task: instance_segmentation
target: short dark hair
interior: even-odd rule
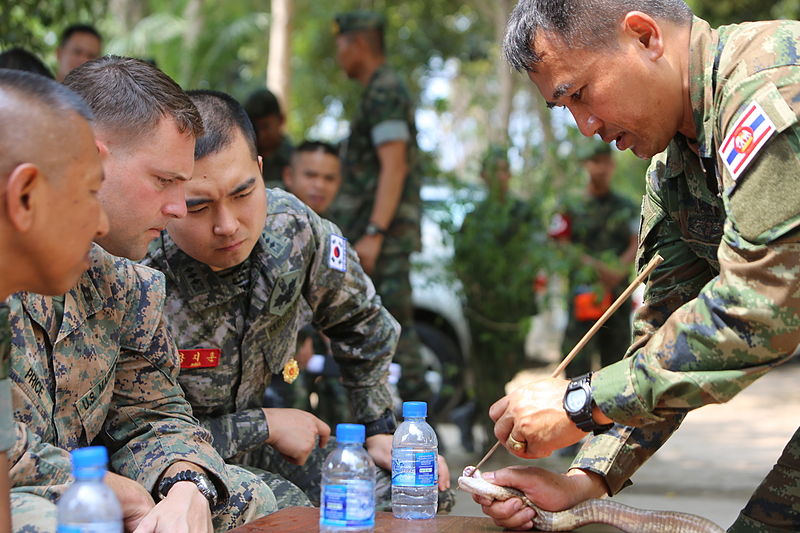
[[[37,56],[21,47],[15,47],[0,53],[0,68],[5,68],[30,72],[53,79],[54,77],[51,72],[47,67]]]
[[[294,148],[293,153],[293,157],[302,153],[312,153],[321,151],[322,152],[339,158],[339,150],[332,144],[327,142],[316,140],[309,140],[307,139]]]
[[[47,124],[31,124],[24,120],[20,123],[18,113],[31,114],[38,108],[50,113],[54,121],[68,112],[76,113],[88,121],[93,121],[92,111],[81,97],[68,88],[52,79],[26,71],[0,68],[0,94],[11,93],[13,99],[10,110],[5,111],[0,105],[0,145],[5,147],[0,158],[0,171],[4,180],[8,170],[6,166],[19,164],[19,150],[25,151],[24,144],[9,140],[22,135],[30,141],[36,137]],[[30,131],[25,133],[27,127]]]
[[[107,128],[118,134],[138,138],[152,131],[162,118],[168,117],[173,119],[181,133],[187,132],[198,138],[203,132],[203,123],[195,106],[184,91],[168,76],[154,66],[137,59],[109,55],[85,63],[70,72],[64,80],[64,84],[82,96],[93,110],[98,125],[102,128]]]
[[[542,60],[541,54],[533,48],[536,33],[541,30],[551,32],[563,38],[567,45],[576,48],[582,48],[609,43],[616,33],[616,24],[630,11],[640,11],[653,17],[681,24],[690,24],[693,13],[683,0],[520,0],[512,12],[507,23],[503,46],[503,53],[507,61],[518,71],[534,71],[534,65]]]
[[[23,98],[33,101],[57,111],[68,111],[75,112],[91,122],[94,118],[93,112],[84,100],[72,90],[50,78],[29,72],[14,69],[0,68],[0,91],[8,91],[13,92]],[[1,120],[0,125],[5,123]]]
[[[237,128],[244,137],[253,160],[257,160],[256,135],[253,126],[244,109],[238,101],[226,93],[209,90],[192,90],[187,93],[198,110],[203,122],[204,134],[198,138],[195,147],[195,161],[223,150],[233,142],[233,131]]]
[[[93,35],[102,43],[102,37],[98,30],[93,26],[89,24],[74,24],[65,28],[62,33],[60,39],[59,46],[63,47],[72,36],[77,33],[85,33]]]
[[[254,122],[258,119],[267,116],[279,116],[283,114],[280,104],[276,96],[269,90],[265,88],[256,90],[249,95],[245,102],[244,107],[250,119]]]

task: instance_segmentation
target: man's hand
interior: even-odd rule
[[[391,462],[392,446],[393,436],[388,434],[372,435],[366,439],[365,444],[366,449],[378,467],[391,471],[392,466]],[[449,489],[451,485],[449,468],[446,461],[443,456],[437,455],[438,477],[438,486],[439,490]]]
[[[486,480],[498,485],[515,488],[522,491],[536,506],[548,511],[559,511],[568,509],[588,499],[602,497],[606,492],[606,485],[600,476],[577,469],[570,470],[567,474],[558,474],[536,467],[513,466],[494,472],[489,472],[482,474]],[[473,499],[482,506],[483,512],[492,518],[496,525],[507,529],[518,530],[530,530],[533,526],[532,520],[536,514],[534,510],[526,505],[517,497],[501,502],[473,494]]]
[[[359,258],[362,268],[367,275],[371,276],[374,272],[377,261],[380,254],[383,242],[383,236],[379,234],[364,236],[355,243],[354,248]]]
[[[155,506],[139,524],[133,533],[214,533],[209,503],[193,482],[177,482],[170,489],[168,495]]]
[[[378,434],[366,438],[365,443],[365,448],[377,466],[382,469],[391,471],[392,467],[392,446],[393,436],[389,434]]]
[[[155,503],[152,497],[142,485],[131,479],[114,473],[108,472],[104,479],[105,482],[114,493],[119,501],[122,509],[125,531],[133,531],[138,527],[140,523],[154,507]]]
[[[573,423],[564,410],[562,404],[568,381],[557,378],[548,378],[526,384],[494,403],[489,410],[489,415],[495,423],[495,435],[505,446],[510,435],[519,442],[527,442],[527,447],[519,452],[509,448],[511,453],[524,458],[539,458],[549,456],[553,451],[580,441],[586,434]]]
[[[316,445],[319,436],[319,448],[324,447],[328,442],[331,432],[330,427],[311,413],[296,409],[274,408],[263,408],[269,428],[269,436],[266,443],[272,446],[291,463],[298,465],[303,465]]]

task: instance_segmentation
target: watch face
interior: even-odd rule
[[[585,390],[580,388],[569,391],[565,398],[565,406],[568,412],[576,413],[582,410],[586,403],[587,399],[587,394]]]

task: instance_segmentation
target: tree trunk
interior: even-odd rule
[[[110,0],[108,6],[109,11],[114,19],[120,22],[122,27],[122,35],[128,34],[145,15],[145,3],[138,0]]]
[[[271,20],[269,36],[269,51],[266,84],[269,89],[275,94],[282,106],[284,113],[288,113],[291,81],[291,46],[292,24],[294,7],[293,0],[271,0]]]
[[[186,21],[186,26],[183,39],[184,59],[181,63],[179,78],[180,85],[184,87],[193,87],[195,83],[194,77],[195,63],[193,60],[197,56],[196,51],[197,45],[204,25],[203,10],[204,0],[189,0],[185,8],[183,15]]]
[[[514,78],[510,67],[499,52],[496,61],[497,71],[496,71],[499,87],[497,112],[498,116],[497,126],[493,130],[493,141],[500,144],[507,144],[509,140],[509,127],[514,91]],[[510,10],[509,0],[494,0],[493,16],[495,39],[495,43],[501,43],[504,37],[506,21]]]

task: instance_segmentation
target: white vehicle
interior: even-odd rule
[[[452,236],[442,225],[443,220],[449,220],[457,226],[462,222],[466,212],[463,200],[475,197],[474,191],[466,190],[458,192],[448,185],[423,185],[421,195],[423,209],[421,226],[422,240],[421,251],[412,255],[411,281],[415,328],[424,346],[424,354],[429,370],[427,379],[437,396],[436,408],[432,411],[438,421],[447,420],[451,410],[466,401],[466,391],[473,378],[469,363],[471,346],[469,326],[465,314],[459,283],[447,270],[453,255]]]

